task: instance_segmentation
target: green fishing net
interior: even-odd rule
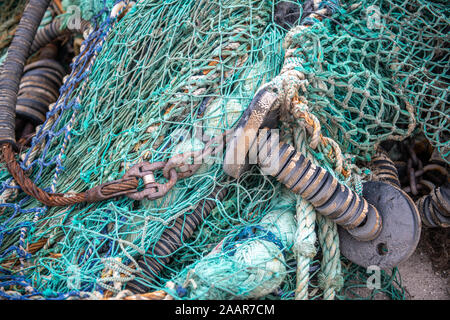
[[[318,116],[326,130],[327,135],[332,137],[341,145],[343,150],[353,153],[362,159],[368,155],[373,154],[374,144],[384,140],[401,139],[410,134],[416,120],[432,144],[447,162],[449,154],[449,94],[448,90],[449,78],[449,8],[441,1],[350,1],[345,3],[346,10],[336,13],[333,19],[327,19],[296,35],[295,40],[306,60],[301,69],[307,76],[311,84],[305,95],[311,103],[314,113]]]
[[[100,1],[78,0],[62,0],[61,3],[66,12],[71,11],[71,6],[75,10],[79,10],[82,18],[86,20],[90,20],[97,16],[102,14],[105,12],[109,12],[117,1],[111,0]]]
[[[107,15],[114,3],[110,1],[63,1],[63,6],[80,5],[82,18],[91,20],[94,28],[72,65],[72,72],[63,86],[59,100],[49,111],[46,122],[38,128],[30,149],[20,155],[21,164],[38,186],[52,192],[78,192],[121,177],[136,163],[161,161],[183,152],[202,149],[209,138],[216,137],[236,123],[260,86],[279,75],[284,59],[283,41],[288,31],[275,23],[275,8],[280,1],[254,0],[187,1],[139,0],[120,21],[116,22]],[[293,252],[295,227],[296,199],[271,178],[262,174],[256,166],[236,182],[223,172],[219,156],[216,162],[203,164],[194,176],[180,180],[166,196],[158,200],[134,201],[125,197],[97,203],[50,209],[21,192],[3,165],[1,170],[0,237],[0,295],[9,299],[38,295],[48,298],[65,298],[79,294],[121,292],[131,280],[147,287],[149,292],[163,288],[179,299],[239,298],[293,299],[296,286],[296,262]],[[348,159],[367,161],[374,152],[374,144],[382,140],[403,138],[410,134],[416,121],[445,158],[448,154],[448,8],[439,1],[346,1],[332,16],[295,35],[296,50],[303,60],[299,67],[310,83],[302,94],[308,100],[312,113],[320,120],[323,134],[335,140]],[[178,217],[188,217],[199,202],[221,187],[228,191],[224,199],[215,201],[216,205],[195,232],[176,252],[170,253],[171,261],[153,282],[137,270],[137,260],[145,254],[161,259],[155,252],[155,246],[165,230],[173,225]],[[381,272],[382,288],[368,292],[354,289],[364,287],[370,275],[366,270],[342,259],[344,286],[336,298],[373,298],[378,291],[393,299],[406,298],[396,271]],[[323,298],[323,288],[319,280],[324,252],[317,241],[318,252],[309,266],[311,300]],[[335,7],[335,1],[322,3]]]

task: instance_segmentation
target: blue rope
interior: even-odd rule
[[[236,249],[237,245],[245,242],[250,239],[259,239],[268,241],[274,243],[285,255],[286,249],[279,238],[275,234],[259,225],[251,225],[244,228],[236,235],[228,239],[224,243],[224,250],[226,250],[228,255],[234,256]]]
[[[20,164],[22,169],[33,173],[33,181],[38,185],[42,177],[44,168],[54,166],[57,173],[61,173],[65,169],[58,155],[46,160],[50,147],[55,139],[63,136],[68,137],[70,130],[67,125],[58,130],[56,130],[65,115],[83,108],[78,102],[77,97],[72,97],[79,83],[84,82],[90,73],[84,70],[93,56],[101,51],[103,46],[102,38],[110,31],[115,20],[109,17],[109,11],[106,7],[93,18],[93,24],[97,25],[96,21],[106,12],[108,16],[104,22],[94,31],[90,33],[83,43],[84,51],[78,55],[71,64],[71,72],[66,81],[59,90],[60,94],[53,110],[47,112],[46,120],[31,141],[31,146]],[[45,206],[28,209],[21,209],[30,200],[30,196],[26,196],[16,203],[1,203],[0,208],[6,208],[13,209],[13,213],[0,226],[0,246],[3,242],[6,235],[11,234],[21,228],[26,228],[19,240],[19,244],[25,245],[25,235],[34,231],[35,227],[34,223],[30,221],[21,223],[14,226],[9,226],[10,221],[19,214],[36,213],[37,219],[49,209]],[[26,300],[30,297],[40,295],[49,300],[63,300],[69,297],[80,295],[78,291],[72,291],[68,293],[58,293],[47,290],[43,292],[38,292],[33,289],[32,293],[24,295],[9,295],[0,291],[0,296],[11,300]],[[33,287],[22,275],[10,275],[6,277],[0,275],[0,287],[20,286]],[[26,253],[18,246],[12,245],[0,254],[0,260],[15,252],[19,258],[30,259],[31,255]],[[30,158],[34,147],[39,144],[43,144],[43,148],[38,158],[26,165]],[[14,179],[10,178],[0,184],[0,193],[4,192],[8,189],[19,189],[19,186],[10,186]],[[49,123],[49,119],[59,113],[59,115],[49,130],[43,130]],[[0,272],[4,274],[10,273],[1,267]],[[44,191],[51,192],[51,187],[45,187]]]

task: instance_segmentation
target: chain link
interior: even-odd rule
[[[153,163],[145,162],[138,163],[129,169],[123,178],[103,184],[86,191],[86,202],[97,202],[113,198],[124,195],[134,200],[141,200],[146,199],[151,200],[155,200],[163,197],[171,190],[178,180],[190,177],[195,174],[200,167],[209,157],[218,155],[223,150],[226,138],[233,130],[227,130],[222,134],[208,141],[202,150],[185,152],[174,156],[167,161],[162,161]],[[162,170],[163,175],[168,181],[165,183],[157,183],[155,177],[155,172]],[[139,191],[139,181],[143,181],[143,188]]]
[[[202,150],[175,155],[167,161],[162,161],[153,163],[143,162],[137,164],[130,168],[124,176],[120,179],[102,184],[90,189],[85,192],[73,194],[73,193],[64,194],[48,193],[38,187],[26,175],[14,158],[14,153],[10,144],[2,144],[2,151],[8,170],[25,193],[35,198],[39,201],[48,206],[66,206],[86,202],[90,203],[97,202],[121,196],[126,196],[135,200],[140,200],[144,199],[153,200],[158,199],[166,195],[173,187],[178,180],[192,176],[209,157],[218,155],[224,148],[226,138],[233,130],[227,130],[222,134],[210,140]],[[162,174],[168,181],[165,183],[158,183],[155,178],[155,174],[158,170],[162,170]],[[143,188],[139,187],[142,180]]]

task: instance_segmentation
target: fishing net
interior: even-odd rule
[[[99,21],[104,21],[107,17],[112,8],[117,1],[115,0],[94,1],[84,0],[62,0],[61,4],[66,14],[62,14],[61,16],[72,16],[72,18],[79,16],[81,18],[88,21],[94,20]]]
[[[356,160],[369,160],[375,151],[375,144],[385,139],[401,139],[412,133],[416,120],[444,158],[448,155],[448,7],[437,1],[348,1],[341,7],[334,1],[320,3],[333,9],[333,18],[315,22],[310,28],[286,30],[275,23],[275,8],[279,1],[254,0],[186,1],[138,1],[119,21],[108,15],[115,1],[63,1],[64,6],[78,5],[83,18],[91,20],[93,27],[83,44],[60,91],[60,97],[47,114],[47,120],[38,128],[30,148],[20,154],[20,164],[37,185],[50,192],[78,192],[121,177],[136,163],[167,160],[175,154],[202,149],[210,138],[217,137],[236,123],[260,86],[271,82],[281,71],[287,50],[285,39],[288,34],[293,48],[293,64],[308,80],[297,94],[308,101],[309,112],[319,120],[323,135],[333,140],[342,152],[348,175],[334,174],[359,192],[361,180],[367,178],[362,164],[358,169]],[[39,296],[48,299],[109,296],[122,292],[129,283],[146,287],[148,292],[163,289],[178,299],[244,298],[295,299],[300,266],[306,281],[306,296],[311,299],[336,298],[372,298],[379,291],[394,299],[406,298],[396,271],[381,272],[382,288],[370,291],[353,293],[352,288],[364,286],[369,275],[365,269],[344,261],[339,255],[336,226],[319,216],[312,219],[309,258],[301,263],[296,259],[296,232],[299,213],[314,211],[255,166],[236,182],[223,173],[220,154],[217,161],[203,164],[194,176],[179,181],[165,197],[157,200],[134,201],[126,197],[103,202],[65,207],[47,207],[21,192],[3,165],[0,174],[0,295],[10,299],[22,299]],[[158,252],[158,239],[181,218],[184,229],[196,206],[206,198],[216,204],[195,231],[175,252]],[[139,261],[144,255],[161,261],[170,256],[171,262],[150,280]],[[301,131],[309,155],[333,172],[337,164],[327,157],[327,149],[314,150],[308,146],[312,138]],[[281,137],[287,141],[298,138],[291,122]],[[228,190],[223,200],[212,196],[213,190]],[[375,6],[379,15],[373,16],[368,8]]]
[[[319,118],[326,129],[327,135],[333,137],[345,150],[355,154],[362,158],[373,153],[373,146],[381,140],[400,139],[411,133],[416,118],[428,138],[446,160],[449,154],[449,113],[448,109],[449,59],[448,38],[449,24],[449,8],[441,1],[356,1],[347,3],[347,10],[336,14],[334,19],[327,19],[295,35],[299,50],[306,61],[301,70],[305,73],[312,84],[305,95],[310,100],[313,111]]]

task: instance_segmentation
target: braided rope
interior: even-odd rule
[[[343,278],[341,268],[339,242],[339,238],[336,223],[321,215],[317,215],[317,220],[319,228],[318,236],[320,244],[322,248],[323,256],[321,264],[321,269],[318,276],[319,278],[319,286],[324,291],[324,300],[334,300],[336,293],[343,287]]]
[[[321,265],[321,269],[319,273],[319,285],[324,293],[324,299],[329,300],[334,300],[337,291],[341,289],[343,285],[343,279],[341,273],[339,241],[337,226],[333,221],[328,218],[321,215],[316,215],[318,226],[318,235],[319,241],[323,254]],[[332,150],[336,153],[334,159],[338,160],[334,163],[336,172],[342,172],[342,166],[343,162],[342,158],[342,154],[338,145],[334,142]],[[316,157],[304,147],[304,151],[314,164],[319,165],[320,164]],[[320,131],[320,125],[319,121],[315,121],[313,136],[320,136],[316,133]],[[319,143],[314,145],[316,148],[323,143],[329,143],[334,140],[328,138],[327,140],[321,139]],[[311,127],[307,122],[299,121],[300,127],[301,129],[303,124],[306,130]],[[300,130],[297,126],[296,130]]]
[[[309,271],[311,262],[317,251],[315,245],[316,240],[315,227],[316,213],[313,206],[308,201],[304,200],[301,196],[297,196],[296,212],[297,226],[294,249],[296,254],[297,262],[297,278],[295,294],[295,300],[308,300]],[[294,138],[296,149],[303,153],[306,152],[305,137],[305,132],[297,127],[294,130]]]
[[[340,258],[339,241],[337,227],[336,223],[328,218],[321,215],[316,215],[318,226],[318,235],[319,241],[323,254],[321,265],[321,269],[319,273],[319,285],[324,293],[324,299],[329,300],[334,300],[337,291],[341,289],[343,285],[343,280],[341,272]],[[316,157],[304,147],[305,152],[314,164],[319,165],[320,164]],[[333,149],[339,157],[342,153],[336,143]],[[336,167],[335,172],[338,172],[338,166],[342,167],[342,160],[340,161],[336,161],[335,165]],[[315,128],[315,133],[320,130],[320,124],[317,120]],[[326,140],[321,139],[320,141],[326,143],[333,140],[332,139]],[[305,122],[300,122],[300,128]]]
[[[306,92],[307,81],[304,73],[295,68],[304,64],[303,59],[299,58],[295,47],[291,49],[292,38],[296,33],[308,27],[304,26],[296,26],[286,35],[283,45],[285,52],[284,64],[279,75],[267,85],[276,87],[280,93],[280,110],[282,120],[287,120],[290,116],[295,119],[298,125],[293,128],[296,148],[300,150],[318,166],[318,160],[306,149],[306,131],[310,136],[309,147],[321,151],[328,150],[326,156],[335,167],[335,172],[347,178],[350,174],[350,167],[346,166],[339,145],[330,138],[322,136],[320,122],[315,116],[308,112],[306,99],[299,99],[298,94],[299,90]],[[331,300],[335,299],[336,291],[342,287],[342,278],[340,264],[339,240],[337,230],[337,225],[329,219],[317,214],[310,203],[298,196],[296,209],[297,225],[295,248],[297,259],[297,280],[295,294],[295,300],[308,300],[309,266],[316,253],[315,243],[316,237],[314,229],[316,218],[319,226],[319,240],[323,253],[322,266],[319,276],[319,284],[324,292],[324,299]]]

